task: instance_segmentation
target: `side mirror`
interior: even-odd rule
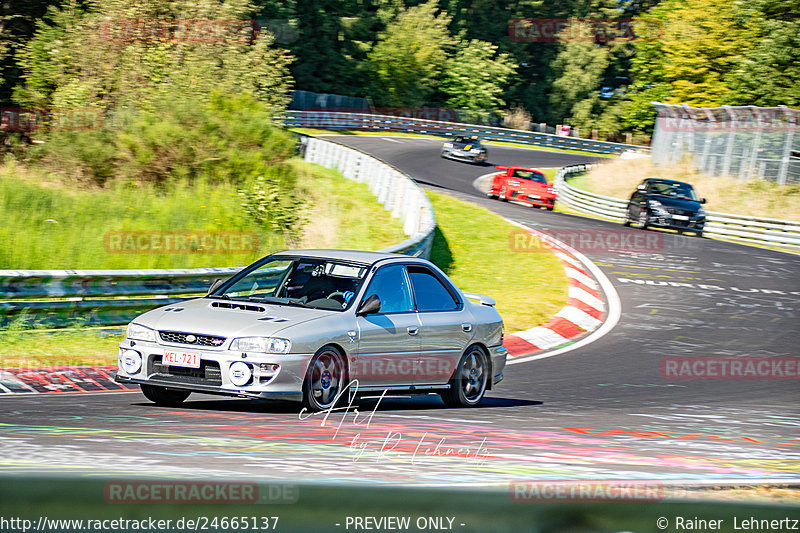
[[[379,297],[374,294],[368,298],[361,303],[357,312],[357,316],[364,316],[376,313],[380,311],[381,303]]]
[[[705,204],[707,202],[706,198],[701,198],[700,202],[701,204]]]
[[[209,295],[213,292],[223,284],[223,280],[218,278],[214,280],[214,281],[209,288],[207,292],[207,295]]]
[[[638,190],[642,190],[642,192],[646,188],[644,184],[639,184],[637,187]]]

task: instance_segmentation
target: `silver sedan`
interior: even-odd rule
[[[226,281],[215,281],[207,296],[155,309],[140,315],[128,325],[126,339],[120,343],[117,382],[139,383],[146,398],[163,405],[175,405],[186,399],[192,391],[246,397],[302,401],[309,409],[318,411],[332,408],[343,396],[373,394],[439,394],[448,406],[475,406],[503,376],[507,353],[503,345],[503,322],[490,297],[461,292],[441,270],[425,259],[386,253],[337,250],[301,250],[276,253],[257,261]]]

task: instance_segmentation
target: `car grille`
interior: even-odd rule
[[[668,213],[676,215],[693,216],[695,215],[694,211],[677,209],[678,208],[667,207],[666,210]]]
[[[159,331],[160,339],[166,342],[191,345],[200,346],[206,346],[219,347],[224,343],[225,337],[212,336],[208,335],[192,334],[183,332],[165,331]],[[195,339],[192,343],[186,340],[189,335],[194,335]]]
[[[163,365],[161,355],[155,355],[151,357],[150,368],[148,373],[150,378],[157,378],[163,381],[172,381],[176,383],[187,384],[198,384],[216,386],[222,386],[220,365],[217,361],[201,360],[200,368],[191,368]]]

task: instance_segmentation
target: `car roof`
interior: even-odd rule
[[[302,249],[298,250],[289,250],[278,252],[271,255],[277,255],[295,257],[310,257],[322,259],[328,259],[357,262],[371,265],[377,262],[390,259],[399,259],[418,262],[428,262],[422,259],[401,254],[367,251],[335,249]]]
[[[694,188],[691,184],[677,180],[670,179],[666,178],[647,178],[642,182],[653,182],[675,184],[679,184],[688,186]]]

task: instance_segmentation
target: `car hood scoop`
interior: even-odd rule
[[[221,301],[214,301],[211,303],[211,307],[223,309],[234,310],[238,310],[252,312],[257,312],[261,313],[266,312],[266,308],[262,306],[253,305],[244,303],[237,302]]]

